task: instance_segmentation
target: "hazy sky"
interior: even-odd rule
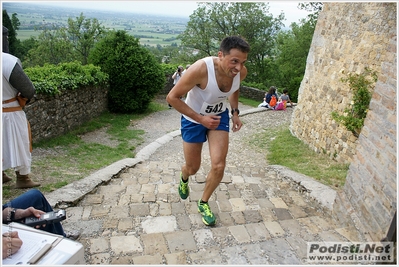
[[[103,10],[126,11],[155,14],[161,14],[165,15],[189,17],[198,6],[196,1],[28,1],[30,2],[60,6],[75,7]],[[273,15],[273,17],[277,17],[283,10],[285,14],[286,19],[284,23],[287,27],[293,22],[298,22],[301,18],[305,18],[309,13],[297,8],[298,3],[304,1],[269,1],[269,10]],[[13,2],[11,1],[2,1],[5,2]]]

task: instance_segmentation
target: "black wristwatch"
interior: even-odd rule
[[[15,221],[15,216],[16,210],[15,208],[11,208],[9,215],[8,217],[7,215],[7,221],[8,223],[11,222]]]
[[[17,209],[13,208],[10,213],[10,218],[11,222],[15,221],[15,218],[16,210]]]
[[[237,116],[238,114],[239,116],[240,112],[238,108],[234,108],[231,110],[231,114],[234,115],[234,112],[237,112]]]

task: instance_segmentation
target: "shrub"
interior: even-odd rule
[[[108,106],[110,111],[121,113],[141,113],[145,111],[153,98],[164,86],[166,82],[165,76],[162,69],[153,56],[149,51],[140,45],[139,39],[129,35],[124,31],[112,31],[96,44],[89,57],[89,62],[101,67],[101,70],[105,72],[109,75],[109,83],[110,85],[108,97]]]
[[[360,74],[353,74],[349,73],[346,78],[342,78],[341,81],[348,83],[350,87],[353,92],[353,97],[351,102],[349,106],[345,109],[343,114],[339,115],[336,111],[332,112],[333,119],[342,124],[357,137],[358,137],[363,126],[368,110],[372,95],[375,83],[377,80],[377,76],[376,72],[366,68],[364,72]]]
[[[64,63],[57,65],[46,64],[41,67],[36,67],[26,68],[24,71],[31,80],[36,89],[36,93],[51,95],[59,94],[61,90],[65,90],[69,89],[74,90],[81,87],[88,86],[105,86],[108,82],[108,74],[101,72],[100,67],[97,67],[91,64],[83,66],[78,62],[70,62],[68,63]]]

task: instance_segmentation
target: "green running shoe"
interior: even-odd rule
[[[180,175],[180,183],[178,189],[179,194],[182,199],[186,199],[189,195],[189,192],[188,179],[187,182],[183,182],[182,176],[182,172]]]
[[[214,225],[216,223],[216,219],[209,206],[208,203],[201,203],[201,199],[199,200],[198,201],[198,210],[201,214],[202,216],[202,220],[205,225],[210,226]]]

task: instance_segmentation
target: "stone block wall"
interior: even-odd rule
[[[37,94],[24,108],[28,119],[31,125],[32,141],[35,142],[49,138],[59,136],[68,132],[69,131],[98,116],[103,112],[107,110],[107,105],[108,101],[106,88],[91,87],[87,87],[76,90],[69,90],[63,91],[60,95],[52,96]]]
[[[396,37],[396,3],[356,2],[349,3],[341,2],[326,2],[318,20],[311,47],[308,56],[305,74],[298,93],[298,105],[294,112],[291,127],[292,133],[302,140],[317,152],[326,154],[341,162],[350,162],[356,152],[357,138],[343,126],[333,120],[331,114],[334,111],[342,112],[352,100],[352,93],[348,85],[343,83],[340,79],[347,77],[347,73],[361,73],[366,66],[380,73],[382,62],[393,60],[389,51],[393,37]]]
[[[317,152],[325,152],[339,161],[351,163],[343,190],[338,190],[332,212],[334,217],[344,225],[353,224],[364,233],[364,241],[378,241],[385,237],[394,214],[397,208],[396,132],[397,122],[396,108],[397,74],[397,32],[396,3],[370,2],[326,2],[319,17],[308,57],[304,78],[300,86],[298,97],[298,105],[294,112],[290,127],[291,132],[306,143]],[[347,86],[340,81],[344,74],[350,72],[361,73],[366,66],[378,72],[378,77],[364,126],[358,138],[334,121],[331,116],[332,111],[342,111],[350,103],[352,94]]]
[[[353,223],[364,233],[366,240],[380,240],[386,235],[397,207],[397,152],[396,148],[397,124],[396,106],[397,76],[397,61],[382,62],[381,71],[370,105],[370,110],[359,138],[359,142],[356,153],[350,166],[343,191],[339,193],[334,205],[334,214],[338,220],[346,224]],[[396,38],[394,38],[388,51],[392,59],[396,59]],[[349,214],[345,218],[342,213]]]
[[[259,104],[263,102],[263,99],[265,96],[266,91],[261,90],[254,88],[245,86],[241,86],[240,89],[240,96],[244,97],[249,99],[256,100],[260,103]]]

